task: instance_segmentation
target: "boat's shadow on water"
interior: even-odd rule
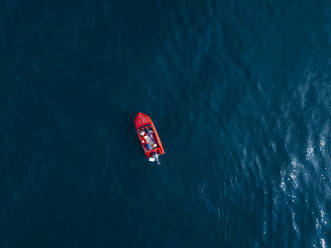
[[[111,169],[111,173],[115,173],[123,185],[123,189],[127,188],[128,192],[134,192],[140,188],[146,176],[145,174],[147,169],[148,162],[143,152],[141,145],[138,140],[134,125],[134,118],[137,113],[132,111],[121,111],[112,116],[107,125],[112,128],[108,133],[107,139],[109,144],[109,163],[108,165]]]
[[[118,161],[118,163],[127,168],[134,168],[138,161],[143,161],[138,159],[143,157],[142,150],[138,141],[134,125],[135,112],[124,112],[124,113],[120,113],[116,115],[109,125],[115,129],[110,131],[111,138],[109,137],[112,144],[113,150],[112,157],[113,155],[113,161]]]

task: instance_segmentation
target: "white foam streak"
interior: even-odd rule
[[[314,149],[311,137],[309,137],[306,151],[306,160],[313,162],[314,156]]]

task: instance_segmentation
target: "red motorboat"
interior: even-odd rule
[[[154,125],[151,119],[147,115],[140,112],[136,115],[135,122],[135,127],[140,141],[143,147],[145,153],[149,161],[153,162],[158,161],[158,156],[164,154],[164,150],[158,134]]]

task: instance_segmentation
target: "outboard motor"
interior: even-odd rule
[[[149,159],[150,162],[155,162],[156,161],[158,165],[160,165],[159,158],[158,159],[159,155],[156,153],[154,153]]]

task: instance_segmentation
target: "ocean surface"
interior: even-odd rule
[[[2,0],[0,4],[0,248],[11,248],[160,247],[226,247],[299,247],[326,248],[331,246],[331,2],[320,0],[215,0],[189,0],[53,1]],[[160,167],[147,161],[134,129],[134,118],[137,112],[144,112],[152,118],[161,138],[166,154],[160,158]]]

